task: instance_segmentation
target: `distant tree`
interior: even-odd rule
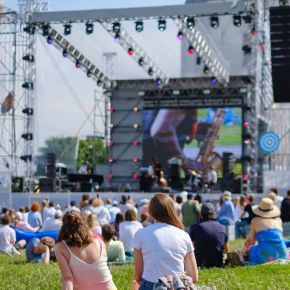
[[[48,153],[55,153],[57,162],[60,162],[65,164],[71,172],[75,172],[76,168],[76,151],[78,141],[77,137],[49,137],[45,142],[45,146],[40,148],[39,149],[39,154],[36,158],[36,165],[37,169],[36,171],[36,175],[44,175],[45,171],[46,161],[46,157]]]
[[[85,140],[80,140],[79,142],[78,151],[77,164],[77,168],[79,169],[84,161],[86,161],[89,163],[89,167],[92,169],[93,168],[94,160],[94,155],[95,157],[95,164],[104,164],[106,156],[106,149],[104,141],[100,139],[89,139]]]

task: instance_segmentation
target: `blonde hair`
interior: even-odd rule
[[[97,226],[99,226],[99,224],[96,214],[92,213],[88,216],[87,221],[88,225],[90,229],[92,229],[96,227]]]
[[[93,204],[91,204],[95,207],[104,205],[103,204],[103,203],[102,199],[98,198],[96,198],[93,200]]]

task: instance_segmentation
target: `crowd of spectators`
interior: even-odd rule
[[[222,267],[224,263],[224,254],[229,253],[228,234],[227,226],[235,226],[236,237],[246,238],[247,228],[249,232],[243,252],[250,264],[264,263],[271,260],[287,258],[287,249],[282,236],[282,222],[290,222],[290,190],[283,200],[277,190],[273,187],[257,205],[255,201],[255,196],[251,194],[246,196],[241,195],[232,202],[232,194],[228,191],[223,192],[219,201],[215,204],[202,200],[202,196],[184,192],[177,195],[156,194],[151,200],[144,199],[138,206],[130,196],[123,196],[120,202],[109,199],[104,201],[98,196],[92,199],[88,194],[84,194],[79,205],[73,200],[69,205],[63,209],[52,201],[44,199],[40,206],[38,202],[34,202],[28,207],[22,207],[16,212],[3,207],[1,216],[0,239],[0,251],[10,255],[21,255],[20,249],[26,248],[26,256],[28,261],[48,264],[50,259],[55,259],[54,251],[55,247],[54,241],[49,235],[50,231],[60,233],[57,240],[63,244],[57,247],[56,255],[60,260],[59,264],[62,272],[71,267],[68,256],[82,257],[88,262],[87,255],[94,249],[98,252],[100,257],[106,257],[107,261],[120,263],[135,260],[135,276],[137,285],[142,284],[144,289],[149,289],[155,282],[158,275],[167,274],[169,267],[178,271],[176,267],[182,267],[183,263],[188,266],[189,261],[200,267]],[[25,240],[16,241],[16,234],[19,230],[24,232],[48,234],[43,237],[30,239],[26,246]],[[83,228],[78,237],[74,234],[77,230],[77,222]],[[191,269],[193,281],[197,280],[197,273],[194,267]],[[81,235],[88,230],[91,239],[87,240]],[[110,273],[106,272],[107,277],[105,282],[113,285],[110,279]],[[157,263],[165,271],[155,272]],[[274,240],[277,248],[273,250],[270,242]],[[70,275],[74,276],[75,269],[70,269]],[[64,231],[64,220],[68,222]],[[188,257],[191,252],[195,255]],[[101,240],[99,244],[94,240]],[[175,250],[179,253],[176,257]],[[68,239],[70,229],[71,233]]]

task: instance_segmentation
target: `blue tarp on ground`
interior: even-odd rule
[[[29,232],[20,230],[16,228],[13,229],[16,231],[16,239],[17,243],[19,240],[25,240],[27,243],[30,239],[34,238],[38,238],[40,239],[46,236],[48,236],[56,240],[58,233],[58,231],[54,231],[38,232]]]

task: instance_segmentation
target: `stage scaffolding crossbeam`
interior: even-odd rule
[[[219,15],[242,13],[248,11],[246,1],[241,0],[239,1],[223,1],[219,2],[215,1],[205,1],[197,3],[182,5],[161,6],[151,7],[126,8],[110,9],[85,10],[81,11],[68,11],[46,12],[35,12],[28,16],[27,22],[36,23],[46,22],[53,23],[93,21],[113,21],[117,20],[122,21],[140,19],[149,19],[170,18],[180,16],[206,16],[214,14]]]

